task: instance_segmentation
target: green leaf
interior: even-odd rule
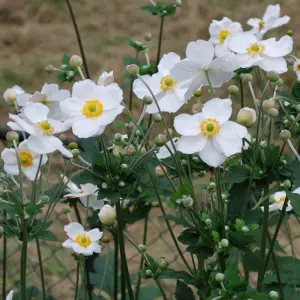
[[[36,238],[37,238],[41,240],[52,241],[56,241],[58,240],[56,236],[51,231],[43,230],[41,232],[40,230],[36,236]]]
[[[176,288],[175,297],[177,300],[191,300],[195,299],[195,297],[191,288],[185,283],[179,280],[177,280]]]
[[[149,286],[145,287],[144,287],[140,289],[139,298],[139,299],[146,300],[152,300],[157,298],[161,296],[161,294],[160,290],[156,287],[152,285]]]
[[[288,200],[291,201],[291,204],[295,213],[299,216],[300,216],[300,195],[295,193],[289,192],[288,190],[287,194]]]
[[[180,279],[189,284],[192,284],[193,281],[193,277],[188,273],[184,271],[176,271],[172,269],[168,269],[164,271],[163,274],[160,275],[159,278],[164,279]]]
[[[300,82],[298,81],[296,81],[292,88],[292,94],[299,102],[300,98]]]
[[[249,178],[250,173],[249,170],[242,166],[231,166],[228,171],[224,177],[224,181],[229,184],[240,183],[241,183]]]

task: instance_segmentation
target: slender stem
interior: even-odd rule
[[[158,46],[156,60],[156,66],[158,66],[160,59],[161,51],[162,41],[163,31],[164,21],[164,17],[161,17],[160,28],[159,35]]]
[[[74,300],[77,300],[78,291],[79,287],[79,281],[80,265],[80,261],[77,261],[76,277],[75,292]]]
[[[125,249],[125,245],[123,231],[123,226],[120,201],[119,200],[116,204],[117,221],[118,229],[118,235],[120,251],[121,258],[125,280],[127,286],[128,294],[130,300],[134,300],[130,277],[127,262]]]
[[[148,214],[147,214],[144,221],[144,227],[143,240],[143,244],[146,245],[147,239],[148,220]],[[141,280],[141,276],[139,272],[136,287],[135,296],[135,300],[138,300],[139,296]],[[141,270],[144,264],[144,257],[142,256],[140,263],[139,271],[140,270]]]
[[[244,106],[244,91],[242,78],[241,77],[239,81],[240,83],[240,94],[241,108],[245,107]]]
[[[280,161],[280,159],[283,153],[284,149],[286,145],[286,141],[285,140],[282,146],[278,157],[277,160],[275,167],[275,169],[276,169]]]
[[[24,219],[23,222],[23,238],[22,242],[21,259],[21,264],[20,262],[21,268],[20,274],[21,276],[21,300],[25,300],[27,299],[26,294],[26,272],[27,254],[27,220]]]
[[[40,246],[38,238],[36,238],[36,244],[38,256],[40,271],[41,278],[42,290],[43,300],[46,300],[45,281],[44,278],[43,266],[42,264],[43,262],[42,263],[41,251]]]
[[[74,209],[75,214],[78,222],[81,224],[82,224],[82,222],[79,211],[77,205],[77,204],[75,201],[72,205]]]
[[[90,77],[88,69],[87,61],[86,59],[84,50],[83,45],[81,39],[80,33],[78,28],[76,20],[71,4],[69,0],[65,0],[68,7],[69,11],[72,21],[76,35],[77,41],[80,49],[81,55],[83,62],[84,68],[88,79]]]
[[[6,294],[6,275],[7,257],[7,240],[5,232],[3,235],[3,259],[2,276],[3,280],[2,289],[2,294],[4,298]],[[7,214],[5,211],[4,213],[4,218],[8,217],[7,216]]]
[[[19,182],[20,181],[19,185],[20,187],[20,191],[23,204],[25,200],[25,196],[23,188],[23,173],[21,165],[20,156],[17,144],[15,140],[14,139],[13,144],[16,152],[16,156],[18,164],[19,174],[20,178]]]
[[[214,97],[214,90],[212,86],[212,84],[210,80],[210,78],[208,72],[209,71],[205,71],[205,75],[209,85],[210,93],[211,95],[209,96]]]
[[[154,278],[154,280],[156,283],[159,289],[164,300],[168,300],[168,299],[160,282],[158,279],[159,278]]]
[[[146,165],[149,175],[158,201],[159,205],[164,217],[165,222],[170,233],[173,241],[178,252],[184,263],[191,274],[193,274],[193,271],[186,260],[179,246],[176,238],[173,232],[170,224],[168,219],[164,208],[158,191],[154,180],[152,175],[150,171]]]
[[[113,299],[116,300],[118,299],[118,271],[119,257],[118,253],[119,255],[118,237],[116,231],[114,234],[113,232],[114,242],[115,251],[114,254],[114,295]]]
[[[129,102],[129,110],[132,111],[133,97],[133,87],[134,77],[131,77],[130,87]],[[138,58],[138,52],[136,51],[135,59],[137,60]]]
[[[40,172],[41,164],[43,159],[43,155],[40,155],[39,163],[38,164],[38,168],[36,172],[35,178],[34,178],[32,190],[31,201],[32,203],[36,203],[36,195],[37,185],[36,187],[37,183],[37,179]]]

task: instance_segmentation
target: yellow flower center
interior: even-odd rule
[[[84,104],[83,108],[82,109],[82,113],[88,118],[96,118],[100,116],[103,112],[103,104],[98,100],[87,100]]]
[[[171,89],[176,85],[176,81],[169,75],[167,75],[163,77],[162,78],[160,82],[160,86],[161,90],[167,91]]]
[[[221,44],[222,42],[222,45],[225,41],[227,37],[231,35],[231,32],[229,30],[225,29],[224,29],[220,31],[219,36],[219,40]]]
[[[219,122],[214,118],[209,118],[202,121],[202,122],[200,126],[201,131],[203,135],[208,136],[210,137],[215,135],[219,133],[221,127],[220,126]]]
[[[262,54],[263,54],[265,50],[265,46],[255,42],[256,43],[251,43],[247,49],[246,49],[249,55],[253,56],[258,55],[262,56]]]
[[[300,72],[300,64],[298,64],[297,67],[297,71]]]
[[[258,25],[259,25],[259,30],[261,31],[265,26],[265,25],[264,21],[261,20]]]
[[[43,135],[51,136],[54,131],[54,129],[49,122],[50,121],[44,120],[46,121],[43,121],[36,123],[37,127],[45,134]]]
[[[77,244],[78,244],[82,247],[86,248],[90,245],[91,245],[92,242],[90,237],[85,234],[80,234],[76,236],[76,240]]]
[[[280,204],[284,202],[286,197],[287,196],[282,196],[281,198],[275,201],[276,204]]]
[[[30,167],[33,163],[33,157],[31,153],[26,151],[21,151],[19,154],[19,155],[21,166],[27,168],[25,167]]]

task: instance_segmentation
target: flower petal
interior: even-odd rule
[[[246,32],[238,34],[237,35],[229,39],[228,46],[230,50],[234,52],[244,54],[242,53],[247,53],[247,47],[252,43],[258,42],[255,36],[251,33],[244,33]]]
[[[214,98],[205,103],[202,109],[203,117],[206,118],[216,118],[221,124],[227,121],[230,117],[232,113],[232,102],[230,99],[226,99]]]
[[[102,233],[98,228],[94,228],[96,229],[93,229],[88,232],[87,231],[87,235],[91,238],[92,242],[95,242],[101,239],[103,235],[103,231]]]
[[[203,69],[205,67],[201,62],[184,59],[178,63],[171,69],[170,74],[173,79],[180,82],[185,82],[191,80],[195,80],[193,79],[199,75],[199,74]]]
[[[285,35],[278,41],[275,40],[275,38],[272,38],[259,42],[265,46],[265,49],[264,54],[270,57],[281,57],[289,54],[293,49],[293,40],[290,36],[286,35]]]
[[[267,72],[272,71],[276,72],[280,74],[284,73],[288,71],[287,64],[287,63],[283,57],[273,57],[263,56],[263,59],[258,62],[257,61],[257,66],[258,66],[262,69]]]
[[[63,247],[66,248],[72,249],[74,241],[71,239],[69,239],[64,242],[62,244]]]
[[[186,57],[190,60],[195,62],[199,62],[201,65],[206,66],[213,60],[214,54],[214,47],[212,43],[213,42],[201,40],[197,40],[197,41],[190,42],[187,46],[186,51]]]
[[[90,183],[85,183],[87,184],[81,184],[82,191],[83,190],[85,191],[90,195],[96,192],[99,188],[95,185]]]
[[[201,119],[203,120],[203,117],[199,116],[200,114],[198,114],[197,113],[198,117],[194,115],[194,116],[187,114],[181,114],[177,116],[176,116],[174,120],[174,127],[176,131],[180,134],[184,136],[194,136],[199,135],[200,131]]]
[[[24,109],[24,113],[27,118],[33,123],[41,122],[42,121],[47,120],[47,116],[49,112],[49,108],[46,106],[40,103],[31,103],[27,105],[26,105]]]
[[[207,164],[210,166],[215,167],[217,167],[223,164],[226,159],[226,156],[214,147],[214,146],[211,140],[209,138],[205,146],[199,153],[200,158]]]
[[[97,119],[81,117],[79,117],[75,119],[74,120],[72,127],[73,134],[80,138],[87,138],[95,135],[97,132],[99,128],[99,121],[97,117]]]
[[[201,151],[205,146],[207,141],[207,137],[201,134],[196,135],[198,136],[182,136],[178,142],[178,147],[177,145],[178,151],[179,151],[186,154],[193,154],[193,153]]]
[[[76,222],[72,222],[65,226],[64,227],[65,232],[66,232],[69,237],[70,238],[74,241],[75,241],[78,234],[84,233],[84,229],[82,225],[80,223]]]
[[[180,56],[173,52],[170,52],[170,53],[163,55],[158,65],[158,70],[163,76],[170,74],[170,70],[174,67],[176,63],[180,62]]]
[[[57,137],[53,136],[35,136],[31,135],[28,139],[27,145],[30,150],[40,154],[44,154],[51,153],[57,150],[62,146],[62,142]]]

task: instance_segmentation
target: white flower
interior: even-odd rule
[[[252,18],[247,21],[247,24],[253,27],[251,31],[253,33],[259,38],[257,39],[261,39],[265,33],[272,29],[279,27],[286,24],[290,21],[290,17],[286,16],[280,17],[280,5],[278,4],[276,5],[268,5],[266,10],[262,19],[256,18]]]
[[[17,104],[22,107],[31,103],[41,103],[49,108],[49,112],[48,117],[57,120],[64,120],[65,116],[61,112],[59,106],[59,102],[71,96],[69,90],[60,90],[58,84],[47,84],[46,82],[42,88],[41,92],[37,91],[32,95],[24,93],[17,97]]]
[[[296,59],[294,63],[294,70],[296,74],[298,82],[299,80],[300,82],[300,59]]]
[[[7,296],[6,299],[7,300],[13,300],[13,296],[14,292],[12,289]]]
[[[33,181],[35,178],[39,167],[40,155],[30,150],[27,145],[27,139],[19,144],[18,148],[18,152],[22,171],[29,180]],[[10,149],[6,148],[1,152],[1,157],[4,162],[4,169],[8,174],[15,175],[19,175],[19,171],[18,162],[16,151],[13,147]],[[47,155],[43,155],[41,163],[41,166],[47,163]],[[37,177],[38,179],[40,175],[40,170]]]
[[[210,40],[215,46],[215,50],[216,56],[221,56],[225,55],[228,51],[228,42],[230,38],[243,31],[242,28],[241,24],[237,22],[232,22],[232,20],[226,17],[224,17],[221,21],[213,20],[209,27],[209,32],[211,36]]]
[[[32,103],[25,106],[23,113],[23,118],[9,113],[9,117],[15,122],[8,122],[7,124],[12,130],[23,131],[29,133],[30,135],[27,141],[27,145],[29,149],[39,154],[44,154],[51,153],[58,150],[64,155],[68,157],[72,157],[71,152],[64,148],[61,140],[53,135],[68,130],[68,126],[62,122],[52,119],[48,119],[49,108],[43,104],[37,103]]]
[[[237,122],[242,125],[248,127],[249,127],[256,121],[257,117],[256,111],[253,109],[248,107],[244,107],[240,109],[237,116]]]
[[[177,63],[171,70],[171,75],[174,80],[183,83],[182,87],[187,87],[188,89],[185,95],[186,99],[190,99],[194,93],[201,85],[205,86],[209,86],[206,74],[207,73],[213,87],[220,87],[232,78],[234,74],[233,70],[224,71],[223,66],[225,62],[225,57],[221,57],[214,59],[214,47],[211,41],[197,40],[199,41],[190,42],[186,49],[186,56],[187,58]]]
[[[107,86],[102,86],[96,85],[92,80],[84,80],[76,83],[73,86],[72,93],[72,97],[60,102],[61,111],[71,118],[73,134],[80,138],[86,138],[102,134],[108,124],[112,123],[117,116],[123,111],[123,107],[121,103],[123,99],[123,93],[118,84],[114,83],[110,84]]]
[[[174,126],[177,132],[182,135],[182,136],[178,142],[178,150],[183,153],[190,154],[198,152],[200,157],[204,162],[213,167],[221,166],[226,158],[234,154],[241,152],[243,145],[243,139],[247,134],[247,129],[244,127],[232,121],[228,121],[232,113],[232,103],[230,99],[221,99],[215,98],[205,103],[201,112],[193,115],[182,114],[174,118]]]
[[[97,85],[104,86],[106,86],[110,84],[114,83],[114,78],[113,71],[109,72],[110,73],[106,72],[103,72],[99,77],[97,83]]]
[[[110,225],[114,224],[114,223],[116,219],[116,213],[115,209],[111,206],[107,204],[101,208],[101,209],[98,215],[101,222],[105,225]]]
[[[166,146],[164,146],[160,147],[158,152],[156,156],[157,156],[157,158],[161,160],[161,159],[165,159],[171,156],[175,151],[172,145],[171,141],[167,141],[169,142],[166,142]],[[175,147],[177,150],[177,143],[179,139],[179,138],[176,137],[172,139]]]
[[[286,197],[286,192],[284,191],[281,191],[274,193],[275,203],[269,205],[269,211],[271,211],[282,210]],[[286,211],[290,211],[292,210],[292,206],[290,202],[289,200],[286,209]],[[295,190],[292,192],[295,193],[300,194],[300,188],[299,188]],[[264,211],[264,207],[262,206],[261,205],[261,210]]]
[[[15,85],[11,88],[9,88],[4,92],[3,97],[6,102],[10,104],[13,104],[17,99],[18,95],[21,95],[25,93],[25,92],[22,88],[17,85]]]
[[[178,111],[180,107],[186,103],[185,94],[187,90],[182,88],[181,84],[176,81],[170,74],[170,70],[178,63],[180,62],[180,57],[176,54],[172,52],[164,55],[161,59],[158,66],[158,73],[153,74],[152,76],[146,75],[142,76],[143,80],[148,84],[154,95],[157,101],[161,111],[173,113]],[[140,79],[136,79],[133,84],[133,91],[139,99],[143,99],[144,96],[152,96],[144,84]],[[152,114],[157,113],[158,111],[155,101],[154,101],[149,105],[147,105],[146,112]]]
[[[69,239],[65,241],[62,245],[63,247],[73,249],[77,254],[81,254],[85,256],[89,256],[95,253],[101,253],[101,246],[97,242],[102,238],[103,234],[98,228],[93,229],[87,232],[86,232],[81,224],[76,222],[72,222],[64,227],[64,229],[67,234]]]
[[[94,210],[99,210],[104,205],[104,201],[107,201],[107,198],[101,199],[98,200],[98,188],[97,186],[90,183],[80,185],[80,189],[74,182],[70,181],[66,184],[66,189],[69,193],[64,196],[64,198],[79,198],[81,202],[84,206],[88,206],[92,208]],[[64,181],[66,182],[69,180],[66,178],[64,178]]]
[[[289,36],[284,36],[278,41],[274,38],[266,39],[268,40],[258,41],[254,34],[248,33],[242,33],[230,39],[228,43],[228,48],[237,54],[232,58],[232,63],[237,63],[236,67],[249,68],[247,67],[258,66],[267,72],[272,71],[276,72],[280,74],[287,71],[287,63],[283,57],[291,52],[293,48],[293,39]]]

